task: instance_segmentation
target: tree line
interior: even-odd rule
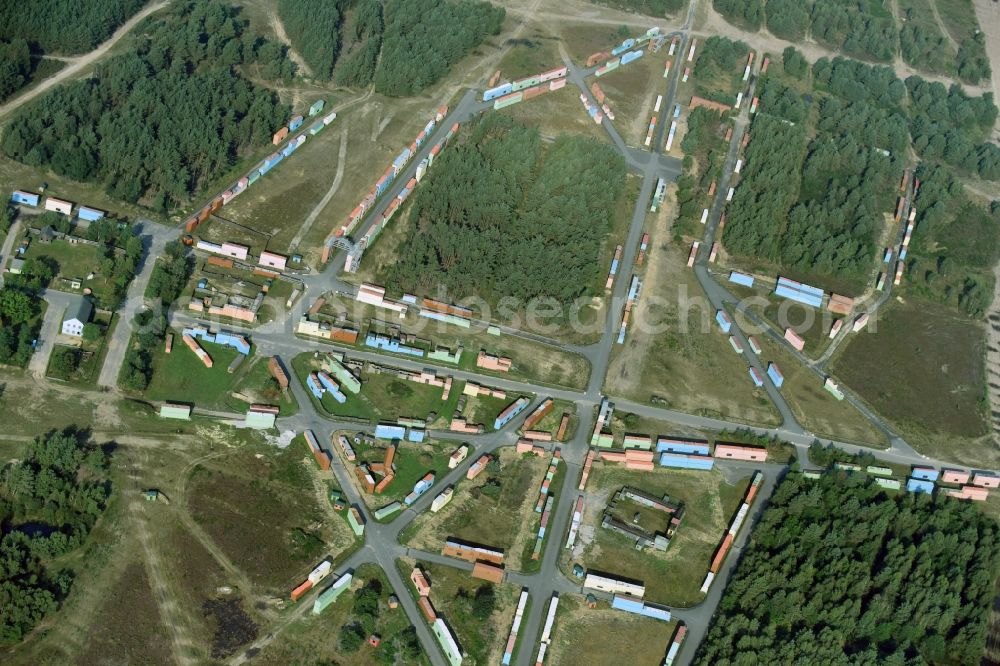
[[[74,578],[72,568],[58,568],[51,565],[51,560],[78,549],[104,511],[112,490],[108,470],[109,457],[102,448],[91,443],[86,433],[68,430],[37,437],[28,444],[21,460],[5,469],[0,486],[0,524],[3,530],[0,543],[0,639],[5,643],[17,642],[47,615],[57,610],[69,592]]]
[[[623,158],[605,143],[579,136],[560,136],[543,152],[538,129],[524,127],[503,114],[491,114],[466,131],[461,139],[441,154],[432,172],[415,194],[410,215],[412,229],[397,259],[388,269],[388,283],[401,290],[432,294],[442,287],[455,299],[477,295],[495,303],[504,296],[517,298],[520,306],[534,297],[553,297],[564,305],[586,293],[597,293],[601,270],[601,250],[624,187],[625,171]]]
[[[240,77],[235,67],[257,65],[261,72],[280,75],[291,67],[282,47],[253,35],[233,7],[215,1],[182,3],[162,18],[150,21],[131,51],[98,64],[92,77],[60,86],[24,108],[10,123],[0,145],[5,155],[28,165],[48,167],[62,176],[104,184],[109,195],[132,202],[147,202],[154,210],[165,211],[186,200],[206,182],[229,168],[253,146],[268,144],[273,131],[287,119],[288,111],[275,94]]]
[[[994,285],[993,267],[1000,256],[1000,202],[994,201],[987,206],[973,202],[965,193],[962,184],[946,166],[924,164],[916,171],[920,184],[915,203],[917,211],[916,226],[906,262],[908,285],[923,297],[955,307],[973,317],[982,317],[991,303]]]
[[[722,167],[726,157],[727,145],[724,139],[726,125],[723,120],[723,114],[705,107],[700,107],[691,111],[687,119],[687,128],[680,145],[684,154],[683,173],[677,180],[676,196],[679,208],[673,229],[676,237],[695,234],[695,226],[708,202],[707,196],[713,182],[717,183],[722,174]]]
[[[975,84],[988,79],[991,74],[989,60],[985,50],[985,38],[980,32],[961,38],[956,52],[936,27],[924,22],[914,22],[912,16],[904,15],[899,29],[889,8],[881,3],[858,2],[854,0],[767,0],[713,0],[713,6],[726,20],[753,32],[764,26],[777,37],[794,42],[800,42],[809,36],[828,46],[860,59],[890,63],[899,52],[909,64],[928,71],[956,76],[967,82]]]
[[[374,81],[377,92],[391,96],[407,96],[419,93],[448,74],[451,66],[481,44],[485,36],[498,34],[505,17],[505,10],[482,0],[380,0],[279,0],[279,14],[296,49],[311,68],[314,77],[351,87],[366,87]]]
[[[995,522],[969,503],[944,497],[883,490],[864,476],[830,472],[813,481],[793,471],[780,483],[746,546],[694,662],[698,664],[764,663],[769,664],[814,663],[914,664],[923,663],[978,663],[983,652],[1000,556],[1000,542]]]
[[[9,41],[0,40],[0,101],[5,99],[25,85],[32,71],[31,55],[27,41],[18,37]]]

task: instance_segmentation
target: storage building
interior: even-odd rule
[[[582,587],[619,595],[626,595],[634,597],[642,598],[645,592],[645,588],[643,584],[588,572]]]
[[[159,416],[162,418],[189,420],[191,416],[192,407],[188,405],[170,403],[166,403],[160,406]]]

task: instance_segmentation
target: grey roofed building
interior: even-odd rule
[[[72,298],[63,317],[61,328],[63,334],[77,337],[81,337],[83,333],[83,327],[89,321],[93,311],[93,306],[89,299],[83,296],[77,296]]]

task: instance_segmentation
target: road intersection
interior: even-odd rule
[[[591,372],[585,390],[573,390],[442,367],[452,377],[535,395],[534,405],[544,396],[573,402],[579,422],[575,438],[561,446],[565,478],[552,518],[539,572],[532,574],[509,572],[506,579],[527,589],[532,598],[531,608],[521,629],[517,665],[533,665],[544,612],[552,594],[580,593],[580,585],[561,573],[558,564],[575,499],[613,347],[646,218],[649,201],[658,180],[673,181],[682,173],[680,161],[661,152],[664,126],[674,103],[682,66],[676,66],[668,82],[654,150],[644,151],[627,146],[609,119],[601,124],[628,167],[643,178],[623,248],[623,257],[610,298],[601,341],[591,345],[572,345],[504,326],[502,333],[523,337],[581,354],[590,362]],[[410,557],[467,570],[472,565],[436,554],[409,549],[399,543],[400,533],[419,515],[427,510],[436,492],[426,494],[387,524],[374,520],[339,455],[333,455],[332,473],[348,499],[367,519],[363,546],[335,566],[337,573],[346,573],[365,563],[377,564],[384,572],[434,666],[447,663],[396,566],[397,558]],[[712,431],[745,429],[792,443],[801,465],[808,466],[808,446],[817,441],[855,453],[866,452],[886,461],[903,464],[941,464],[918,453],[856,397],[848,395],[850,402],[889,438],[890,449],[880,450],[818,438],[802,429],[780,391],[766,383],[767,394],[783,419],[779,428],[763,428],[611,398],[618,409],[684,427]],[[342,350],[355,359],[419,371],[435,364],[296,336],[294,327],[311,302],[329,291],[351,294],[354,288],[336,278],[344,266],[345,252],[339,252],[322,272],[299,276],[304,293],[286,319],[252,328],[228,323],[219,325],[251,335],[260,354],[291,358],[303,352]],[[695,266],[695,276],[714,308],[736,305],[739,300],[711,276],[706,256],[716,237],[736,156],[750,117],[745,108],[737,118],[719,189],[712,206],[701,251]],[[99,383],[113,387],[127,347],[132,319],[142,304],[152,265],[167,241],[179,238],[182,232],[148,223],[142,229],[150,238],[146,262],[129,295]],[[464,123],[493,105],[478,101],[475,90],[467,92],[368,215],[368,221],[355,234],[361,236],[414,174],[417,165],[454,122]],[[674,615],[688,626],[689,636],[677,663],[689,664],[707,628],[739,556],[729,556],[704,602],[688,609],[674,609]],[[370,427],[321,415],[298,379],[294,377],[290,387],[301,408],[295,416],[278,419],[280,430],[313,430],[320,442],[329,442],[337,431],[370,431]],[[457,482],[480,455],[517,443],[513,423],[497,432],[474,436],[443,431],[429,433],[432,439],[469,443],[472,450],[466,460],[435,483],[435,491]],[[725,474],[743,474],[762,469],[766,477],[748,523],[754,523],[786,467],[772,464],[752,465],[722,461],[718,464]],[[246,662],[264,646],[279,637],[290,618],[230,660],[234,664]],[[594,68],[580,68],[567,60],[568,78],[594,104],[585,81]],[[689,46],[692,20],[698,3],[694,1],[682,29],[674,34],[679,38],[678,63]],[[764,363],[750,351],[744,334],[736,324],[733,333],[745,346],[751,364],[763,373]],[[206,323],[183,312],[171,311],[169,320],[175,325]],[[745,544],[752,529],[744,527],[733,546],[737,554]],[[796,357],[822,377],[824,364]],[[312,605],[305,599],[291,617],[304,615]]]

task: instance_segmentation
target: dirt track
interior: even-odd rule
[[[79,57],[62,59],[70,64],[52,76],[45,79],[38,85],[15,97],[0,107],[0,121],[19,107],[35,98],[54,86],[66,80],[74,77],[87,67],[106,55],[110,49],[146,17],[168,5],[171,0],[161,0],[153,4],[148,5],[121,26],[109,39],[92,51]]]

